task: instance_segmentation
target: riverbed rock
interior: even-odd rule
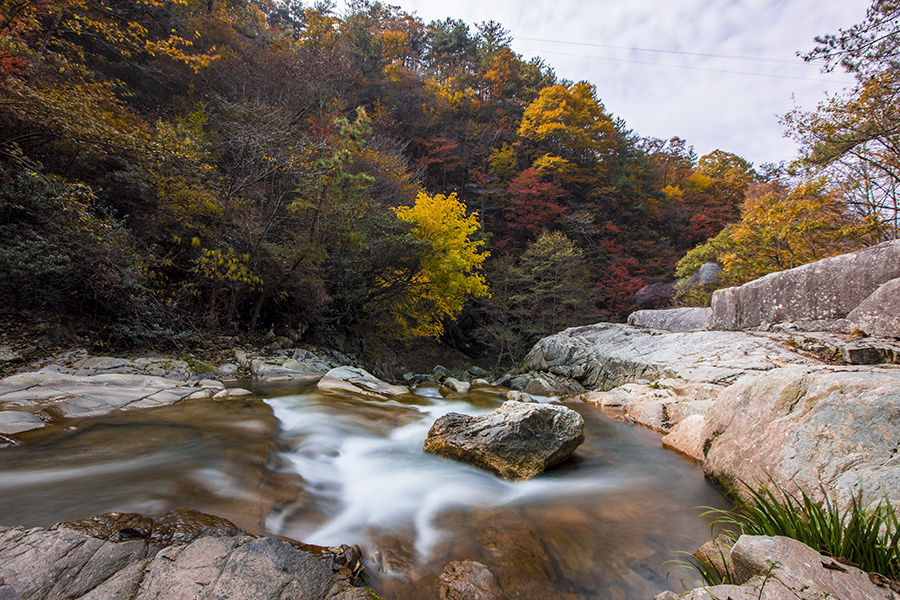
[[[631,313],[628,318],[628,324],[640,328],[675,332],[705,330],[711,314],[711,309],[707,308],[688,307],[663,310],[642,310]]]
[[[468,393],[471,388],[471,384],[467,382],[464,382],[452,377],[448,377],[443,381],[443,386],[446,386],[451,392],[460,393]]]
[[[452,562],[443,569],[437,581],[438,600],[499,600],[503,598],[502,591],[495,577],[485,565],[471,560]]]
[[[668,600],[673,597],[685,600],[709,600],[730,598],[734,600],[796,600],[800,599],[869,600],[898,600],[900,596],[885,584],[876,583],[877,579],[855,567],[837,561],[820,553],[798,541],[784,537],[751,536],[745,535],[740,537],[731,550],[734,575],[737,585],[723,585],[700,588],[679,596],[670,591],[657,596],[657,600]]]
[[[274,600],[305,599],[362,600],[375,597],[371,590],[354,586],[358,564],[347,565],[347,556],[359,556],[345,547],[334,549],[309,546],[285,539],[245,535],[233,526],[211,531],[189,532],[171,538],[172,543],[157,550],[142,534],[147,520],[135,514],[131,522],[138,528],[117,530],[116,540],[102,532],[98,538],[67,524],[32,529],[0,527],[0,598],[23,600],[78,598],[82,600],[159,600],[175,598],[210,600],[225,598],[269,598]]]
[[[707,473],[735,487],[738,479],[750,484],[774,482],[790,490],[802,489],[814,497],[820,497],[823,487],[843,505],[859,493],[865,503],[886,497],[895,505],[900,505],[900,458],[897,454],[897,441],[900,437],[900,367],[789,367],[740,381],[721,392],[711,409],[702,435]]]
[[[0,363],[4,363],[17,361],[21,359],[21,355],[15,350],[10,346],[4,345],[0,347]]]
[[[467,371],[470,376],[474,378],[486,378],[489,374],[487,371],[477,366],[473,366],[469,367]]]
[[[698,462],[703,462],[704,458],[703,450],[704,446],[704,434],[707,418],[702,414],[695,414],[685,418],[675,425],[661,440],[663,446],[676,451]]]
[[[575,395],[585,392],[584,388],[576,381],[564,377],[560,377],[550,373],[543,373],[536,375],[530,376],[525,386],[524,390],[527,394],[539,396],[551,396],[566,397]]]
[[[507,479],[516,480],[528,479],[540,474],[548,468],[569,458],[584,440],[583,419],[578,413],[564,406],[507,401],[498,410],[478,416],[450,413],[438,419],[430,429],[424,447],[426,451],[481,467]]]
[[[0,380],[0,413],[7,412],[11,413],[0,419],[13,427],[23,426],[26,422],[38,427],[38,420],[47,420],[38,416],[27,418],[18,413],[27,413],[48,418],[75,418],[97,416],[119,410],[123,411],[164,406],[184,400],[197,394],[198,389],[187,382],[146,375],[111,373],[96,375],[74,375],[50,371],[19,373]],[[14,417],[17,424],[11,425]]]
[[[515,390],[509,390],[506,394],[506,399],[512,401],[527,403],[537,403],[538,401],[533,397],[527,393]]]
[[[243,531],[226,519],[189,509],[179,509],[167,513],[153,520],[138,513],[108,513],[85,519],[67,522],[62,526],[96,538],[114,542],[138,539],[146,540],[150,551],[154,552],[174,544],[186,544],[202,537],[226,537],[244,535]]]
[[[744,285],[715,291],[712,298],[712,314],[709,325],[710,329],[739,330],[758,327],[768,323],[845,318],[883,284],[900,277],[900,240],[892,240],[860,251],[827,258],[792,269],[770,274]]]
[[[20,433],[43,427],[44,423],[40,418],[28,412],[20,411],[0,411],[0,434],[4,434],[8,435]]]
[[[651,331],[620,324],[599,323],[594,325],[571,328],[539,340],[524,360],[523,369],[529,371],[544,371],[576,381],[588,389],[610,390],[620,385],[644,379],[652,382],[661,378],[679,379],[685,382],[727,385],[748,373],[772,370],[784,364],[815,364],[819,361],[793,351],[777,340],[760,333],[723,331],[665,332]]]
[[[231,388],[227,389],[222,389],[211,396],[215,400],[222,400],[230,398],[238,398],[254,395],[251,391],[241,388]]]
[[[89,376],[117,374],[122,375],[141,375],[166,378],[175,381],[184,382],[197,376],[187,361],[163,356],[147,356],[135,358],[129,358],[109,356],[91,356],[85,349],[62,352],[31,364],[29,369],[35,371],[49,371],[78,376]],[[199,361],[194,361],[194,367],[204,364]]]
[[[392,385],[377,378],[361,368],[345,366],[331,370],[325,374],[316,386],[321,391],[344,391],[362,395],[367,395],[382,398],[386,398],[404,394],[409,392],[408,387]]]
[[[848,315],[847,320],[869,335],[900,338],[900,278],[895,278],[881,285],[869,296],[865,299]]]

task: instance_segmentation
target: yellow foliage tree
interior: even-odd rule
[[[778,183],[753,186],[745,199],[740,221],[727,227],[718,235],[693,249],[679,261],[676,273],[680,276],[690,276],[703,262],[718,261],[723,266],[726,283],[740,284],[776,271],[792,268],[827,257],[855,250],[877,241],[880,227],[876,219],[870,217],[862,218],[849,212],[839,193],[828,188],[821,179],[801,184],[790,191]]]
[[[444,332],[444,321],[457,317],[468,298],[488,295],[488,289],[481,268],[489,253],[481,250],[484,242],[472,238],[480,227],[475,214],[467,216],[465,207],[454,194],[432,196],[419,191],[414,206],[394,209],[399,219],[412,225],[411,233],[423,246],[420,268],[410,293],[397,300],[393,313],[402,337],[438,337]]]
[[[604,159],[614,150],[616,132],[614,123],[597,99],[594,87],[582,82],[567,88],[561,85],[551,86],[541,90],[539,97],[526,108],[518,132],[521,139],[540,154],[544,154],[573,163],[582,169],[595,170],[603,165]]]

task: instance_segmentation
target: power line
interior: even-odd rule
[[[847,86],[852,86],[855,82],[832,81],[807,77],[803,77],[765,73],[740,71],[685,65],[678,65],[663,63],[657,63],[632,59],[628,59],[587,55],[576,54],[547,50],[540,51],[532,50],[524,50],[524,52],[529,53],[543,54],[548,53],[574,57],[609,61],[663,67],[693,70],[720,73],[752,76],[770,78],[795,80]]]
[[[693,52],[673,50],[645,48],[633,46],[622,46],[598,43],[569,41],[524,37],[516,37],[520,40],[561,44],[633,51],[656,53],[713,58],[719,58],[737,60],[744,60],[785,64],[800,66],[797,60],[771,57],[764,57],[745,55],[734,55]]]

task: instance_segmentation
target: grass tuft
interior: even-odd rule
[[[740,535],[784,536],[798,540],[820,552],[854,565],[867,572],[879,574],[894,580],[900,579],[900,521],[896,510],[886,498],[873,507],[865,506],[859,497],[854,497],[846,508],[842,509],[823,491],[824,501],[816,501],[805,492],[795,495],[780,486],[753,488],[742,482],[747,491],[748,500],[738,500],[735,510],[706,508],[702,516],[713,517],[712,527],[721,526],[735,539]],[[713,572],[707,566],[690,564],[695,560],[677,561],[681,567],[690,566],[708,586],[726,582],[721,573]],[[727,566],[724,575],[730,576]]]

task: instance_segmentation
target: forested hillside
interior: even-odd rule
[[[424,335],[507,362],[518,357],[537,336],[564,327],[627,315],[635,292],[647,284],[673,280],[676,263],[687,251],[713,237],[720,246],[703,246],[680,269],[725,256],[732,281],[761,269],[741,266],[739,244],[755,238],[740,228],[760,214],[782,215],[784,202],[795,198],[819,207],[821,228],[835,234],[834,249],[890,236],[882,210],[848,211],[835,177],[797,185],[776,168],[757,169],[740,157],[721,150],[698,158],[686,140],[642,139],[603,107],[603,89],[559,79],[545,62],[524,59],[511,50],[509,33],[498,23],[430,22],[377,2],[357,2],[340,15],[327,5],[262,0],[12,0],[0,4],[0,307],[10,318],[58,322],[105,344],[187,348],[210,333],[253,335],[290,326],[314,342],[341,338],[349,351],[371,343],[399,344]],[[811,136],[822,127],[797,113],[788,119],[820,165],[834,163]],[[897,81],[874,69],[895,99]]]

